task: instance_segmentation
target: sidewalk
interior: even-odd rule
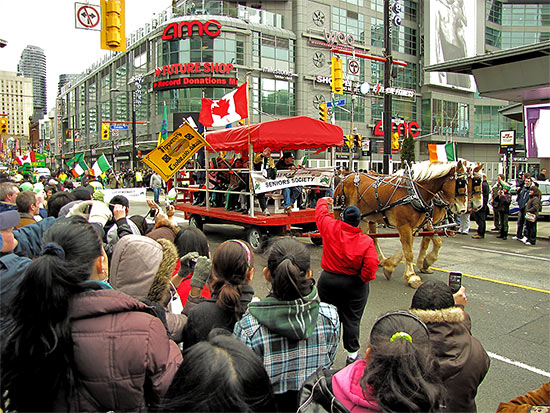
[[[537,240],[550,240],[550,221],[545,219],[541,219],[537,224]],[[517,219],[509,220],[509,237],[514,236],[516,232],[517,224]],[[490,231],[494,226],[494,222],[492,218],[489,218],[486,223],[487,232],[496,234],[496,231]],[[472,217],[471,222],[470,233],[473,233],[477,228],[476,222]]]

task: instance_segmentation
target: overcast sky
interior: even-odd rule
[[[0,38],[8,42],[7,46],[0,49],[0,70],[11,71],[15,72],[23,49],[28,45],[40,46],[45,51],[47,66],[47,94],[48,110],[54,107],[59,75],[63,73],[81,73],[93,63],[101,58],[107,51],[100,49],[100,31],[83,30],[75,28],[75,2],[70,0],[1,0],[0,13],[2,17],[0,24]],[[152,19],[154,13],[158,13],[171,5],[171,0],[126,0],[126,37]],[[100,0],[91,0],[89,4],[99,4]]]

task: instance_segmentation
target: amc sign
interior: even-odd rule
[[[191,21],[182,21],[178,23],[176,22],[169,24],[165,27],[162,37],[162,40],[176,40],[186,36],[189,37],[193,36],[194,28],[196,28],[199,36],[203,36],[205,34],[211,37],[216,37],[220,35],[221,31],[221,23],[215,20],[210,20],[204,23],[197,20]]]
[[[414,138],[418,137],[420,134],[420,130],[419,125],[416,121],[412,121],[408,123],[407,122],[403,122],[399,124],[392,123],[392,131],[397,131],[398,135],[401,136],[402,131],[405,136],[407,133]],[[374,131],[374,135],[379,136],[384,136],[384,132],[382,129],[382,119],[376,125]]]

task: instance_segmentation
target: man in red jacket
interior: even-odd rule
[[[343,222],[334,218],[328,207],[334,203],[333,198],[322,198],[317,202],[316,213],[316,223],[323,240],[323,251],[321,265],[323,270],[318,283],[318,292],[322,301],[336,306],[343,325],[343,346],[348,353],[346,364],[352,363],[357,357],[359,346],[360,323],[367,302],[369,291],[368,282],[375,279],[379,262],[372,238],[361,231],[358,227],[361,221],[361,214],[358,208],[354,206],[347,207],[342,214]]]

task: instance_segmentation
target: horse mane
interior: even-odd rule
[[[425,161],[413,164],[411,168],[412,179],[418,182],[422,182],[431,180],[439,178],[444,176],[450,173],[452,169],[457,167],[458,162],[438,162]]]

